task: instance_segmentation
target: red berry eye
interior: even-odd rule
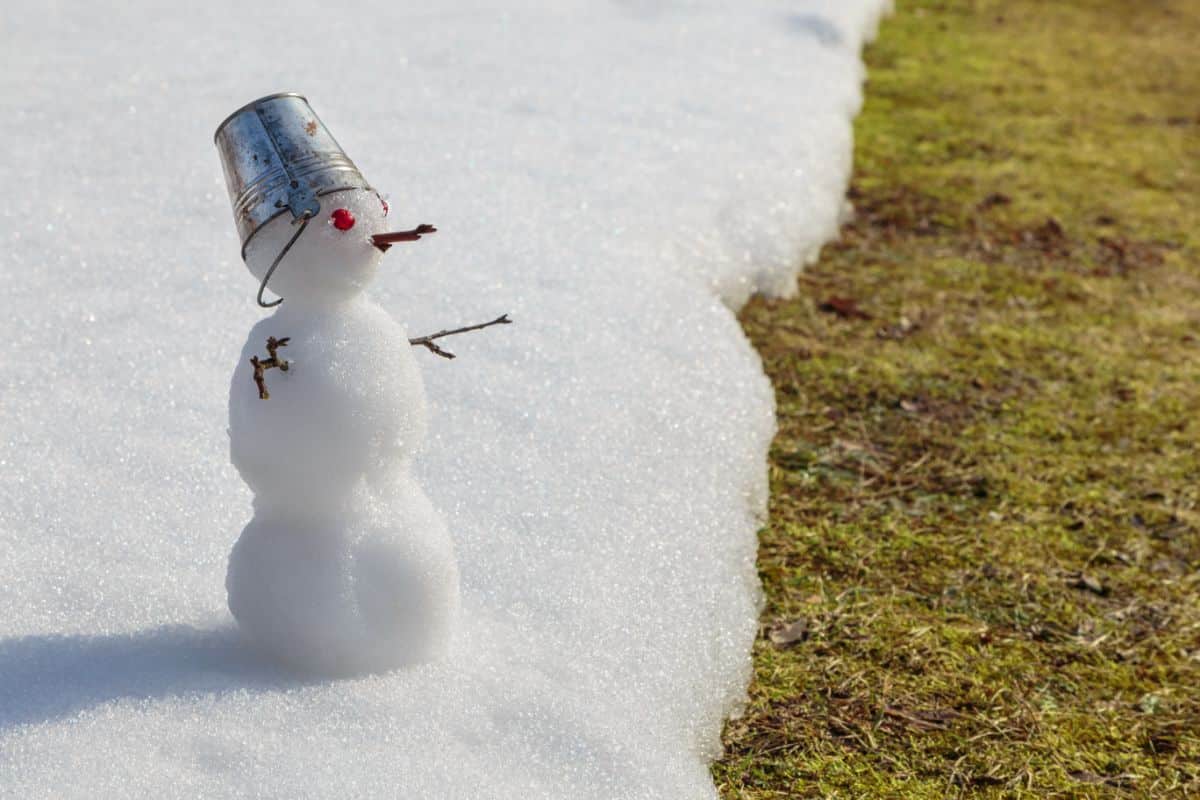
[[[390,209],[387,201],[380,197],[381,202],[384,214],[387,215]]]
[[[340,208],[332,212],[330,219],[334,227],[340,231],[346,231],[352,228],[355,224],[356,220],[352,213],[348,209]]]

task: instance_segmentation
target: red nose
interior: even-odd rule
[[[352,213],[348,209],[340,208],[332,212],[330,218],[332,223],[335,228],[341,231],[346,231],[350,229],[354,226],[356,221]]]

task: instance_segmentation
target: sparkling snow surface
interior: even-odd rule
[[[765,507],[765,454],[773,429],[772,392],[730,310],[756,289],[784,293],[801,263],[835,232],[849,170],[852,115],[860,104],[860,44],[873,29],[885,0],[392,2],[368,10],[351,3],[267,4],[7,4],[0,22],[0,186],[0,549],[0,797],[109,797],[712,798],[706,762],[718,752],[720,722],[743,697],[756,621],[755,532]],[[414,334],[510,314],[517,323],[448,340],[455,362],[417,351],[429,397],[430,431],[417,478],[446,518],[460,562],[464,624],[446,662],[343,682],[297,679],[258,659],[240,642],[226,607],[223,578],[230,549],[251,514],[250,493],[230,464],[226,434],[228,383],[247,333],[258,318],[211,137],[217,123],[242,103],[277,90],[300,90],[369,179],[389,198],[396,227],[434,222],[439,234],[388,252],[370,295]]]

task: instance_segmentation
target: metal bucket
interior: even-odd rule
[[[339,191],[356,189],[374,191],[311,108],[306,98],[296,93],[278,93],[255,100],[229,115],[217,128],[214,137],[222,165],[244,256],[249,241],[263,225],[289,210],[295,222],[312,218],[320,212],[319,197]]]

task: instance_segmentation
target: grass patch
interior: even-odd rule
[[[869,51],[868,101],[856,125],[855,219],[802,278],[796,299],[751,301],[741,318],[776,386],[780,430],[771,452],[771,517],[761,535],[760,570],[768,600],[747,713],[726,726],[726,755],[713,771],[724,798],[1168,797],[1200,794],[1200,264],[1200,6],[1188,0],[915,1],[904,3]]]

